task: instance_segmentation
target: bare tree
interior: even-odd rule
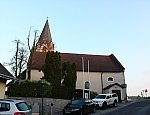
[[[20,76],[21,78],[20,74],[23,70],[25,67],[27,63],[27,59],[28,53],[25,47],[23,47],[25,45],[19,41],[21,40],[15,40],[13,41],[16,45],[16,50],[14,55],[10,60],[10,62],[6,63],[5,64],[9,65],[11,68],[12,73],[16,76],[14,77],[21,79]],[[21,44],[22,46],[21,48],[20,46]]]
[[[28,75],[28,79],[30,79],[32,59],[32,57],[35,47],[36,41],[39,36],[37,34],[38,30],[35,31],[34,40],[32,46],[30,46],[30,38],[32,25],[29,30],[29,33],[27,39],[27,43],[26,47],[23,43],[22,44],[20,40],[16,40],[12,41],[16,44],[16,49],[15,53],[8,63],[4,62],[4,65],[8,66],[8,64],[11,68],[12,73],[13,73],[16,78],[22,79],[20,75],[21,75],[22,72],[25,68],[27,64]],[[29,49],[30,54],[29,59],[28,61],[28,51]],[[27,49],[28,47],[28,50]]]
[[[27,63],[27,59],[28,53],[26,49],[22,47],[20,49],[19,47],[19,51],[18,55],[19,53],[18,57],[19,63],[18,61],[19,66],[18,64],[19,68],[19,76],[22,77],[20,75],[23,69],[24,71],[25,68]]]
[[[33,54],[35,49],[36,41],[39,36],[37,34],[38,30],[35,30],[34,39],[32,47],[30,45],[30,38],[31,26],[29,32],[27,39],[28,41],[28,48],[30,52],[29,60],[28,61],[27,68],[28,78],[26,79],[30,80],[31,76],[31,67]]]

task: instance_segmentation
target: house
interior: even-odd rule
[[[5,93],[6,85],[7,80],[11,80],[15,78],[13,76],[0,62],[0,99],[3,99],[5,97]]]
[[[67,62],[76,63],[77,75],[76,89],[84,89],[83,92],[85,98],[89,98],[89,93],[90,91],[94,91],[98,93],[117,93],[119,97],[119,100],[125,100],[127,96],[126,89],[125,77],[124,73],[125,69],[122,65],[113,54],[109,55],[96,55],[86,54],[68,53],[61,53],[60,52],[62,64],[63,62]],[[28,77],[28,73],[29,69],[28,69],[26,74],[26,78],[32,80],[40,80],[41,77],[44,76],[43,71],[42,73],[41,69],[45,62],[45,59],[47,51],[54,51],[54,44],[53,44],[51,35],[49,27],[48,20],[47,20],[38,41],[36,46],[30,55],[30,77]]]

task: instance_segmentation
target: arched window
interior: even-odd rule
[[[86,81],[85,84],[85,89],[89,89],[90,85],[89,81]]]
[[[109,82],[113,81],[113,77],[108,77],[108,81],[111,81]]]

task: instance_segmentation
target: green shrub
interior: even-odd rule
[[[8,96],[13,97],[39,97],[43,96],[47,97],[51,97],[51,93],[52,87],[49,85],[45,83],[46,84],[41,84],[40,82],[36,81],[22,80],[24,81],[20,81],[10,85],[8,88]]]
[[[98,94],[97,92],[91,91],[90,95],[91,93],[91,99],[95,98]]]

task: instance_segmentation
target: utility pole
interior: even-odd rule
[[[22,45],[24,44],[19,41],[21,40],[15,40],[12,42],[16,43],[16,47],[15,60],[15,76],[17,79],[18,69],[18,58],[19,48],[19,44],[23,44]]]
[[[28,40],[28,44],[29,52],[31,50],[30,46],[29,42],[30,43],[29,41],[31,29],[32,27],[31,25],[29,32],[27,39]]]
[[[19,45],[21,43],[20,40],[14,40],[14,41],[16,44],[16,48],[15,61],[15,76],[17,79],[18,67],[18,57]]]
[[[17,79],[17,75],[18,63],[18,53],[19,45],[20,41],[18,40],[15,42],[17,43],[16,52],[16,57],[15,55],[16,59],[15,57],[16,62],[15,60],[16,64],[15,63],[16,66],[15,75]]]
[[[103,95],[103,72],[101,72],[101,81],[102,93]]]

